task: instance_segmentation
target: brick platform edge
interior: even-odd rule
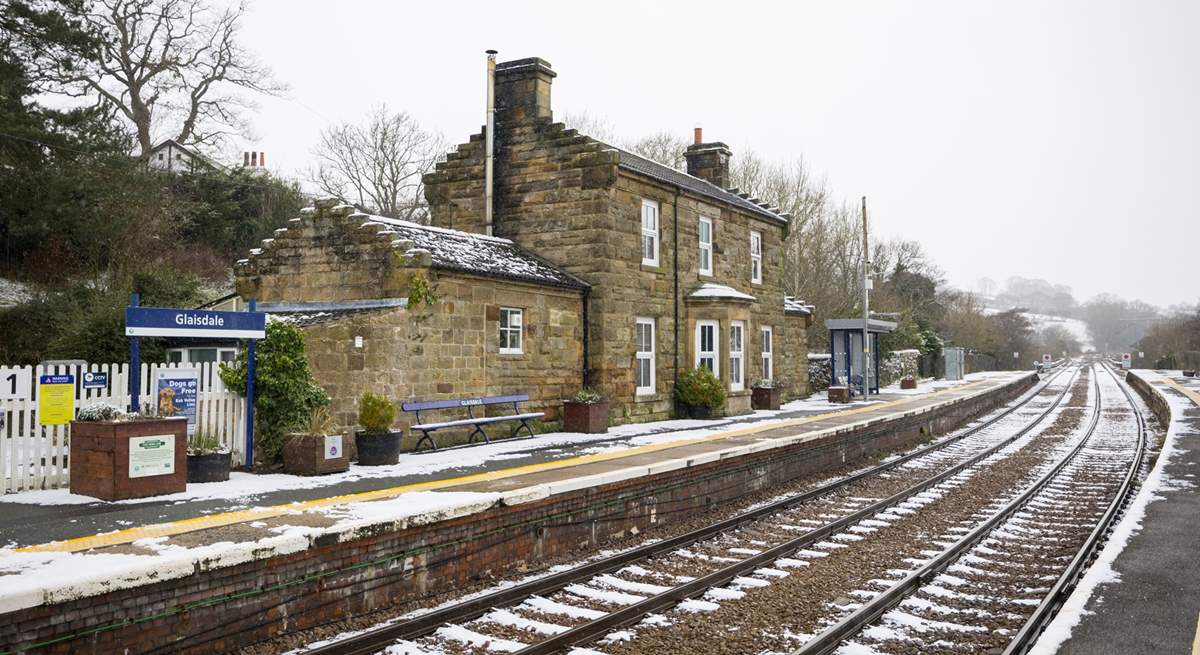
[[[77,653],[224,653],[262,640],[390,606],[403,606],[418,598],[538,566],[545,557],[573,554],[582,556],[629,531],[670,523],[741,496],[930,439],[1015,398],[1035,384],[1037,377],[1031,374],[994,390],[925,412],[815,440],[578,490],[510,506],[496,506],[464,516],[397,530],[390,523],[350,541],[318,537],[308,549],[201,571],[178,578],[0,614],[0,652]]]

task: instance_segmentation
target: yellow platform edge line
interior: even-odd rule
[[[725,431],[702,437],[695,437],[538,463],[438,480],[432,480],[387,488],[282,504],[187,518],[18,548],[14,552],[76,552],[96,548],[126,544],[145,538],[171,536],[212,528],[294,514],[310,509],[394,497],[411,492],[449,488],[475,483],[515,477],[532,473],[606,461],[694,444],[724,439],[810,423],[835,417],[843,417],[886,408],[948,392],[961,392],[991,381],[986,379],[935,391],[927,395],[869,404],[849,409]]]
[[[1200,407],[1200,393],[1194,390],[1184,386],[1172,379],[1164,375],[1156,373],[1161,380],[1166,384],[1182,393]]]

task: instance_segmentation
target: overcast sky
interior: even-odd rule
[[[1200,202],[1194,196],[1200,172],[1200,3],[1183,1],[1077,2],[722,2],[634,3],[403,2],[256,0],[242,32],[247,45],[291,87],[288,98],[261,100],[253,121],[257,139],[247,149],[264,150],[277,173],[294,176],[307,167],[320,129],[333,122],[357,119],[378,102],[406,111],[460,143],[484,122],[484,49],[497,48],[500,61],[537,55],[549,61],[559,75],[552,90],[555,114],[586,112],[608,119],[620,135],[634,137],[669,128],[686,138],[698,123],[707,137],[775,159],[803,156],[842,198],[868,197],[874,228],[879,234],[919,240],[955,285],[971,289],[979,278],[1038,277],[1070,286],[1081,300],[1105,291],[1162,305],[1200,300]]]

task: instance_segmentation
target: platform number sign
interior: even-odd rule
[[[0,400],[24,400],[30,398],[32,387],[32,370],[25,368],[0,368]]]

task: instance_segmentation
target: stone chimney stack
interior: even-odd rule
[[[496,65],[495,73],[496,77],[495,86],[497,121],[502,122],[517,122],[539,118],[552,118],[551,107],[551,87],[553,79],[556,75],[547,61],[535,57],[500,63]]]
[[[719,142],[703,143],[702,128],[696,127],[694,131],[694,144],[685,149],[685,155],[688,174],[705,180],[723,189],[728,189],[730,185],[729,163],[732,153],[726,144]]]

